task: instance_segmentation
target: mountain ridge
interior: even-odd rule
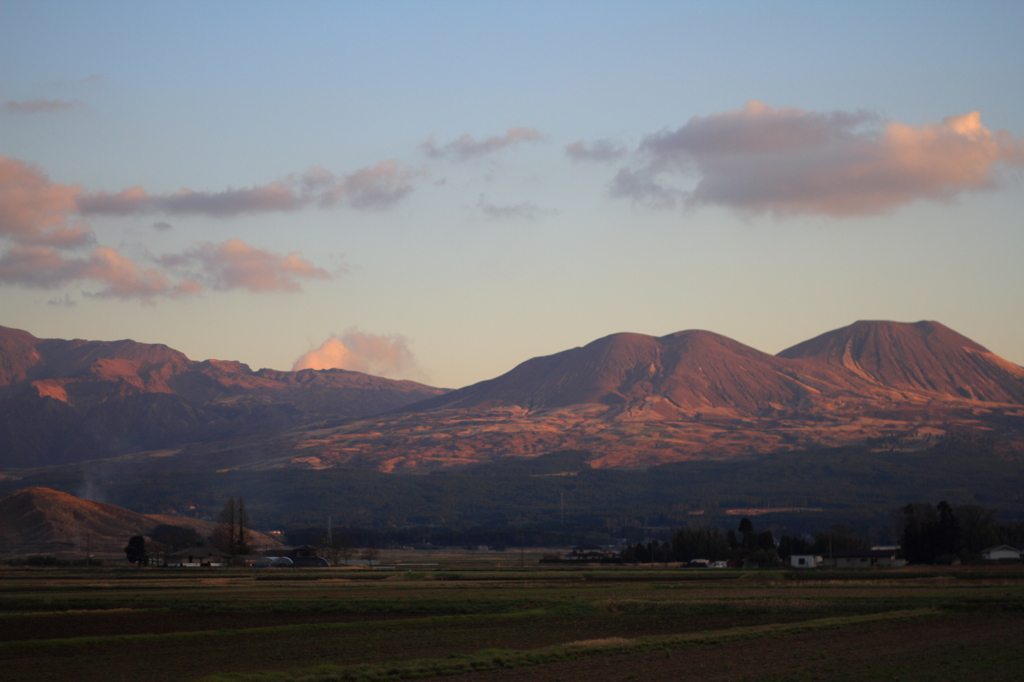
[[[595,454],[594,467],[645,467],[667,462],[754,456],[785,449],[931,437],[960,429],[999,439],[1010,458],[1024,454],[1024,370],[938,322],[858,321],[771,355],[711,331],[689,330],[657,337],[633,333],[611,334],[579,347],[527,360],[497,377],[452,391],[433,390],[421,400],[407,399],[375,411],[339,413],[320,388],[346,382],[348,391],[368,396],[383,379],[337,370],[286,372],[253,371],[239,362],[209,361],[187,365],[167,347],[143,350],[106,345],[107,357],[75,345],[76,352],[94,362],[68,361],[68,367],[85,371],[51,385],[40,379],[32,383],[37,393],[63,390],[84,404],[91,399],[87,388],[108,382],[131,394],[154,388],[129,410],[99,415],[110,421],[108,432],[117,434],[122,425],[168,429],[149,441],[153,450],[162,439],[178,446],[174,456],[134,457],[132,466],[221,470],[243,469],[365,467],[386,471],[425,472],[512,456],[534,456],[558,450],[586,450]],[[204,419],[189,410],[228,410],[248,404],[249,430],[258,423],[260,435],[209,428],[188,432],[204,436],[185,444],[167,420],[188,424]],[[296,411],[290,419],[273,420],[273,398],[251,387],[271,385],[279,398]],[[39,397],[51,411],[63,409],[59,399]],[[163,364],[139,365],[150,354],[167,359]],[[13,344],[25,358],[25,337],[16,335]],[[412,390],[417,384],[392,382],[388,388]],[[125,443],[118,450],[129,454],[133,443]],[[149,424],[157,412],[165,421]],[[160,393],[163,385],[178,393]],[[191,394],[192,404],[178,397]]]
[[[0,466],[35,466],[114,456],[131,452],[238,435],[256,430],[289,428],[324,418],[357,418],[379,413],[444,391],[407,380],[393,380],[345,370],[306,370],[292,373],[266,369],[254,371],[242,362],[214,360],[195,361],[163,344],[143,344],[131,340],[101,341],[39,339],[24,331],[0,327],[0,415],[0,450],[9,453]]]

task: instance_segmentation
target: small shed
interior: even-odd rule
[[[982,550],[982,558],[987,561],[992,561],[1015,562],[1020,561],[1021,557],[1021,550],[1005,544],[992,547]]]
[[[813,568],[817,566],[821,563],[821,557],[813,555],[791,555],[789,558],[789,563],[791,567],[802,568]]]

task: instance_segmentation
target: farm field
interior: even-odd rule
[[[0,677],[13,682],[56,679],[157,681],[446,679],[450,681],[545,680],[939,680],[1017,680],[1024,669],[1024,572],[1018,567],[869,571],[698,571],[668,567],[540,567],[532,555],[521,569],[510,557],[491,563],[440,556],[429,566],[398,566],[393,571],[269,569],[0,568]]]

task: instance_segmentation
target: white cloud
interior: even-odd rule
[[[343,369],[392,378],[409,378],[422,380],[422,373],[405,337],[398,335],[378,335],[361,331],[355,327],[350,327],[340,337],[332,335],[317,348],[309,351],[295,361],[293,371],[308,369]]]

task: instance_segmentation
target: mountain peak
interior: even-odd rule
[[[908,323],[888,321],[859,321],[850,325],[830,331],[780,352],[778,358],[797,359],[844,368],[867,380],[893,388],[944,394],[955,397],[994,402],[1024,402],[1024,371],[1014,372],[1011,365],[972,340],[935,321]]]

